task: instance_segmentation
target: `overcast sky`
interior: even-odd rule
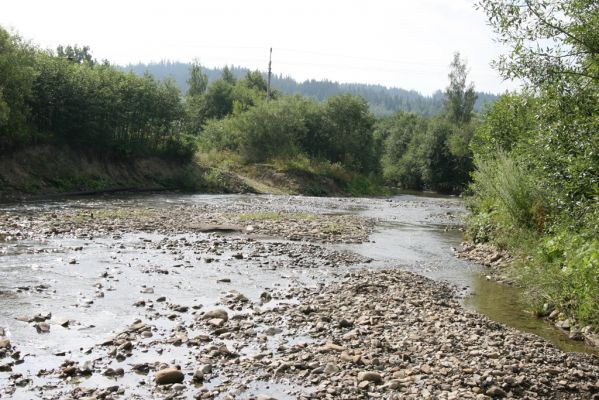
[[[114,64],[122,64],[166,60],[189,61],[197,57],[203,65],[214,67],[227,64],[263,70],[267,70],[269,46],[273,48],[273,73],[288,75],[298,80],[317,79],[378,84],[417,90],[425,94],[447,87],[447,70],[454,51],[458,51],[467,59],[471,78],[478,90],[499,93],[514,86],[503,81],[488,64],[502,52],[494,40],[484,14],[474,8],[472,0],[298,0],[291,2],[272,0],[229,0],[195,1],[173,0],[86,0],[0,0],[0,25],[45,48],[55,48],[59,44],[89,45],[95,58],[108,60]]]

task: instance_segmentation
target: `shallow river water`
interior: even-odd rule
[[[82,198],[0,205],[0,211],[36,214],[43,210],[74,208],[85,210],[100,210],[114,207],[161,208],[192,204],[239,204],[292,212],[364,216],[377,221],[369,242],[360,244],[326,244],[331,251],[354,252],[372,260],[343,268],[294,268],[283,255],[264,255],[269,263],[233,262],[235,253],[249,251],[257,243],[269,243],[273,238],[257,237],[251,242],[241,242],[236,251],[226,250],[213,262],[208,263],[191,248],[173,254],[160,245],[173,240],[182,240],[196,243],[213,239],[214,233],[199,233],[168,236],[159,233],[131,232],[116,237],[109,235],[79,238],[58,236],[41,240],[16,240],[0,241],[0,327],[21,352],[36,361],[13,366],[13,372],[29,374],[43,368],[57,368],[62,361],[56,354],[72,352],[71,359],[127,326],[140,316],[132,304],[141,299],[161,295],[180,303],[206,308],[218,303],[222,296],[234,290],[240,292],[251,301],[258,301],[264,290],[291,288],[298,284],[313,285],[335,279],[345,271],[354,268],[400,268],[455,285],[461,294],[467,294],[463,304],[497,321],[544,337],[562,350],[592,352],[580,342],[571,341],[555,328],[529,315],[525,310],[518,289],[485,280],[485,267],[454,257],[452,249],[459,247],[462,240],[461,217],[466,213],[458,198],[406,195],[385,199],[347,199],[241,195],[220,196],[174,195]],[[51,313],[52,321],[73,320],[68,330],[52,324],[49,333],[41,335],[28,324],[15,319],[22,315],[33,315]],[[146,353],[126,363],[149,361],[159,356],[166,360],[177,358],[175,347],[170,354]],[[95,375],[80,384],[94,386],[109,379]],[[157,328],[171,329],[175,323],[166,319],[156,319]],[[18,388],[13,398],[32,398],[32,393]],[[308,247],[301,242],[294,242],[299,255]],[[250,382],[248,390],[259,391],[261,383]],[[0,388],[8,379],[8,373],[0,372]],[[155,272],[162,266],[168,266],[172,272],[166,274]],[[225,240],[235,240],[236,233],[224,235]],[[278,259],[289,267],[275,268]],[[278,390],[275,384],[268,389],[276,395]],[[120,383],[127,385],[126,375]]]

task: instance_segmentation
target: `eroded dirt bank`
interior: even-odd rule
[[[160,202],[90,201],[9,207],[0,210],[0,339],[0,397],[21,399],[98,398],[266,399],[305,398],[355,399],[360,398],[532,398],[578,399],[599,398],[599,359],[590,355],[561,352],[539,337],[508,328],[460,306],[454,287],[400,269],[417,270],[418,265],[380,267],[381,261],[351,251],[352,245],[370,240],[381,219],[379,209],[398,211],[393,217],[414,224],[421,220],[449,228],[454,222],[455,204],[450,201],[317,199],[285,197],[255,197],[216,201],[182,201],[175,197]],[[355,208],[368,212],[351,213]]]

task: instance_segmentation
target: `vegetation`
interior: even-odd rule
[[[429,96],[425,96],[416,91],[375,85],[354,83],[342,83],[326,80],[307,80],[303,82],[298,82],[292,78],[274,74],[272,78],[272,86],[284,95],[297,95],[304,96],[317,101],[324,101],[331,97],[346,94],[350,94],[365,99],[369,106],[371,112],[378,117],[390,116],[399,111],[415,113],[419,115],[430,116],[438,115],[443,113],[445,96],[442,91],[438,91]],[[186,93],[189,89],[189,72],[193,64],[165,61],[160,63],[140,64],[135,64],[119,67],[126,72],[131,71],[141,76],[148,73],[160,80],[171,79],[175,82],[182,92]],[[494,102],[497,96],[489,93],[477,92],[477,99],[474,105],[474,112],[480,112],[485,105]],[[202,68],[210,83],[220,79],[223,69],[219,68]],[[241,79],[250,71],[244,68],[231,66],[227,67],[234,77]]]
[[[473,84],[466,85],[467,71],[465,62],[461,60],[459,53],[455,53],[449,76],[450,83],[446,91],[445,113],[439,116],[429,118],[401,112],[390,118],[381,120],[377,125],[375,135],[382,153],[382,172],[386,180],[402,188],[420,190],[426,189],[450,193],[460,192],[469,183],[469,174],[473,167],[472,156],[469,145],[473,132],[473,106],[476,99]]]
[[[0,27],[0,151],[16,150],[30,145],[51,143],[62,144],[109,157],[123,157],[143,155],[157,155],[188,160],[194,153],[193,143],[185,138],[179,123],[184,113],[178,89],[170,82],[158,82],[148,75],[142,77],[121,72],[106,63],[99,64],[92,59],[87,47],[59,47],[56,53],[38,50]]]
[[[594,1],[502,1],[482,0],[478,6],[486,12],[501,42],[510,47],[512,51],[497,61],[496,66],[504,77],[521,79],[525,84],[523,92],[504,95],[484,114],[471,142],[476,168],[472,190],[474,195],[470,202],[473,213],[469,232],[475,240],[493,242],[509,249],[520,258],[518,275],[539,311],[557,307],[565,316],[572,317],[583,323],[599,326],[599,211],[599,188],[598,179],[599,153],[599,4]]]

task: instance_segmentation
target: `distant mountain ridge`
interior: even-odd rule
[[[372,112],[378,116],[390,115],[400,110],[411,112],[422,115],[431,116],[442,112],[444,95],[440,89],[431,96],[425,96],[416,91],[397,88],[390,88],[380,85],[353,83],[342,83],[326,80],[307,80],[303,82],[299,82],[292,78],[279,75],[272,75],[272,87],[287,95],[298,94],[322,101],[332,96],[344,93],[349,93],[363,97],[369,104]],[[130,71],[141,76],[147,72],[159,80],[173,79],[183,93],[187,92],[190,63],[164,61],[162,62],[145,64],[141,63],[118,67],[125,71]],[[473,110],[477,112],[481,111],[485,104],[494,102],[499,96],[489,93],[477,92],[478,98]],[[203,67],[203,72],[208,76],[209,82],[219,79],[222,73],[222,68],[211,68]],[[230,71],[238,78],[245,76],[249,69],[242,67],[230,66]]]

